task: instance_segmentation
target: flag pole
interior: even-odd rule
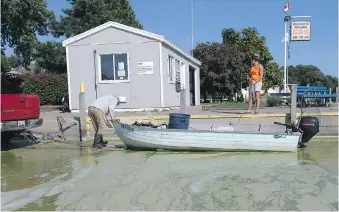
[[[287,25],[289,21],[291,16],[289,16],[288,11],[289,13],[290,5],[290,0],[288,0],[288,2],[286,6],[285,7],[287,6],[287,8],[285,12],[284,23],[284,89],[283,89],[285,94],[287,91],[287,43],[289,39],[289,36],[287,34]]]
[[[284,24],[284,93],[288,92],[287,91],[287,36],[286,38],[287,30],[287,22],[285,19]]]

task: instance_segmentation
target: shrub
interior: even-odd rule
[[[60,104],[60,101],[63,95],[67,94],[68,92],[67,75],[65,74],[56,75],[52,74],[31,74],[24,77],[24,81],[21,85],[23,93],[28,94],[34,94],[40,96],[40,101],[41,105],[56,105]]]
[[[279,97],[275,96],[268,96],[267,99],[267,105],[270,107],[274,107],[279,105],[280,99]]]

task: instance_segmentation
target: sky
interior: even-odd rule
[[[266,37],[266,43],[273,57],[275,62],[282,66],[284,63],[284,44],[282,41],[284,34],[284,6],[288,0],[193,0],[193,27],[194,47],[197,43],[206,42],[222,42],[221,31],[225,28],[233,28],[237,30],[248,27],[255,27],[259,30],[260,35]],[[308,65],[316,65],[322,72],[338,77],[338,0],[290,0],[290,11],[292,16],[311,16],[311,41],[303,42],[291,42],[290,51],[290,58],[287,65],[295,65],[299,64]],[[191,48],[191,19],[191,0],[130,0],[130,3],[136,14],[137,19],[143,24],[144,30],[163,35],[188,52]],[[70,8],[70,4],[65,0],[47,0],[48,8],[54,11],[57,16],[63,15],[61,8]],[[62,37],[57,39],[50,36],[40,36],[39,41],[48,41],[52,40],[61,41],[66,39]],[[13,52],[8,49],[8,53]]]

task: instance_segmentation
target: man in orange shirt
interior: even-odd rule
[[[264,72],[263,66],[259,63],[259,55],[257,54],[255,54],[252,60],[250,74],[249,93],[248,104],[248,108],[247,112],[249,113],[251,112],[252,102],[252,98],[255,97],[256,101],[256,107],[255,111],[256,115],[259,111],[260,101],[260,93],[262,89],[262,80]]]

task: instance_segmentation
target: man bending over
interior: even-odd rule
[[[93,147],[96,148],[102,148],[106,146],[108,142],[103,140],[103,133],[105,126],[112,127],[112,123],[107,120],[106,116],[109,115],[112,117],[114,116],[115,109],[120,103],[119,97],[118,97],[114,95],[107,95],[109,96],[104,96],[97,99],[89,106],[88,110],[88,114],[91,119],[95,133]]]

